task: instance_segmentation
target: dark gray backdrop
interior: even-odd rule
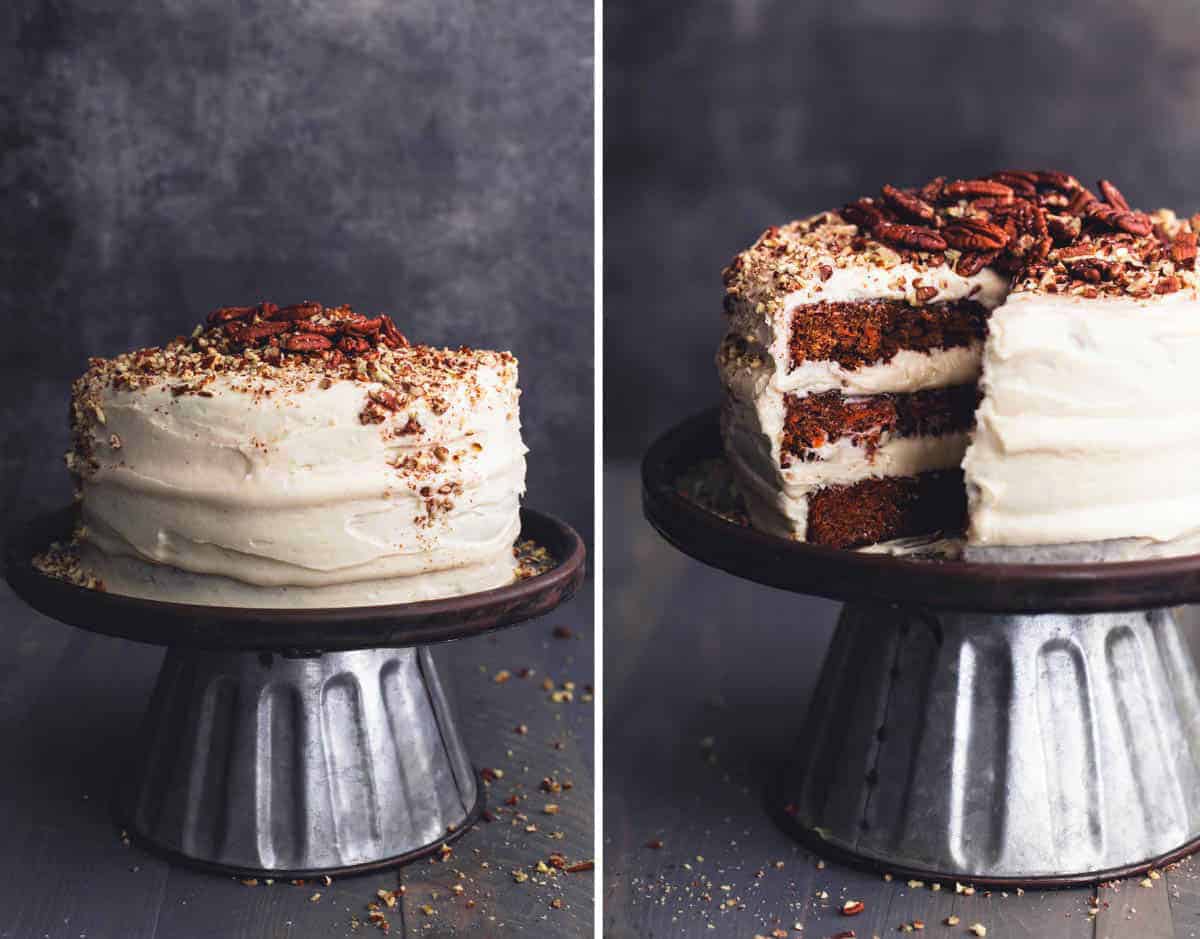
[[[110,354],[186,331],[214,306],[262,299],[347,302],[365,311],[390,311],[411,339],[512,349],[521,359],[522,408],[529,455],[529,501],[590,532],[592,495],[592,6],[590,0],[167,0],[8,0],[0,16],[5,44],[0,53],[0,200],[0,304],[4,333],[0,348],[0,418],[4,434],[34,439],[30,471],[47,474],[65,497],[66,402],[70,379],[84,368],[86,355]]]
[[[717,388],[712,358],[722,325],[720,268],[770,224],[833,207],[887,183],[908,184],[940,174],[975,174],[1007,166],[1058,166],[1088,180],[1110,175],[1139,206],[1200,210],[1200,8],[1190,2],[1155,0],[965,3],[960,0],[832,0],[610,0],[605,5],[605,348],[606,456],[635,457],[654,434],[682,415],[716,402]]]

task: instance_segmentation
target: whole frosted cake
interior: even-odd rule
[[[1200,385],[1193,366],[1200,354],[1200,306],[1195,269],[1197,237],[1192,225],[1163,210],[1152,215],[1131,209],[1115,185],[1101,180],[1098,195],[1064,172],[1003,171],[978,180],[936,180],[909,190],[885,185],[880,195],[768,231],[725,270],[727,332],[717,357],[725,391],[721,420],[725,449],[753,525],[776,534],[836,547],[853,547],[933,532],[966,535],[967,549],[1091,545],[1106,557],[1191,550],[1200,532],[1200,492],[1188,471],[1200,449]]]
[[[87,579],[114,593],[191,603],[267,607],[345,606],[416,601],[485,590],[513,581],[526,452],[520,433],[516,359],[509,353],[410,345],[388,316],[368,317],[314,303],[261,305],[218,309],[189,337],[107,359],[95,359],[73,388],[70,469],[76,478],[80,521],[76,536],[79,569]]]

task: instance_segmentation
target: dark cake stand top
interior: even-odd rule
[[[585,548],[578,534],[569,526],[551,516],[528,509],[521,509],[521,540],[531,540],[547,550],[556,563],[551,569],[508,586],[463,596],[404,604],[312,609],[262,609],[195,605],[148,600],[88,589],[39,572],[32,566],[31,558],[56,540],[69,539],[74,520],[72,508],[40,515],[12,533],[6,551],[6,576],[14,592],[33,608],[64,623],[98,633],[152,644],[220,649],[310,653],[361,648],[415,646],[476,635],[543,615],[571,597],[585,577]]]
[[[706,461],[722,458],[717,411],[711,410],[690,418],[664,434],[651,446],[643,461],[643,501],[646,518],[669,543],[698,560],[744,578],[786,590],[845,601],[872,600],[925,608],[1004,613],[1089,612],[1153,608],[1200,601],[1200,555],[1114,563],[984,563],[872,553],[813,545],[766,534],[719,515],[681,493],[679,481]]]

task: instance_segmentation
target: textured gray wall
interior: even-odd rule
[[[46,472],[68,490],[61,462],[69,381],[91,356],[156,342],[187,329],[213,306],[270,298],[347,302],[365,311],[391,311],[410,339],[511,349],[522,359],[523,418],[531,451],[529,500],[590,531],[592,492],[592,3],[582,0],[8,0],[0,17],[5,43],[0,53],[3,141],[0,175],[0,310],[8,333],[0,348],[3,432],[35,438],[37,455],[29,468],[8,466],[8,473]]]
[[[789,0],[609,0],[605,8],[605,339],[606,455],[633,456],[669,422],[717,401],[717,384],[711,361],[721,327],[719,269],[770,224],[833,207],[887,183],[909,184],[940,174],[968,175],[1008,166],[1058,166],[1090,181],[1109,175],[1142,207],[1166,205],[1191,213],[1200,206],[1200,6],[1168,0],[966,3],[947,0],[796,2]]]

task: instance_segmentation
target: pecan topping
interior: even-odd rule
[[[785,296],[831,278],[841,267],[867,265],[886,271],[904,263],[920,274],[949,264],[963,277],[978,274],[985,266],[1015,279],[1020,289],[1149,297],[1161,286],[1165,292],[1195,287],[1196,245],[1190,235],[1200,229],[1200,218],[1182,221],[1167,211],[1151,216],[1134,208],[1110,179],[1099,180],[1095,193],[1066,172],[1003,169],[982,178],[951,180],[939,177],[918,187],[883,186],[879,195],[852,200],[839,211],[769,229],[752,248],[735,258],[725,271],[725,310],[731,313],[747,302],[776,311]],[[921,279],[912,279],[913,302],[922,303]],[[1072,257],[1068,250],[1078,248],[1088,264]]]

